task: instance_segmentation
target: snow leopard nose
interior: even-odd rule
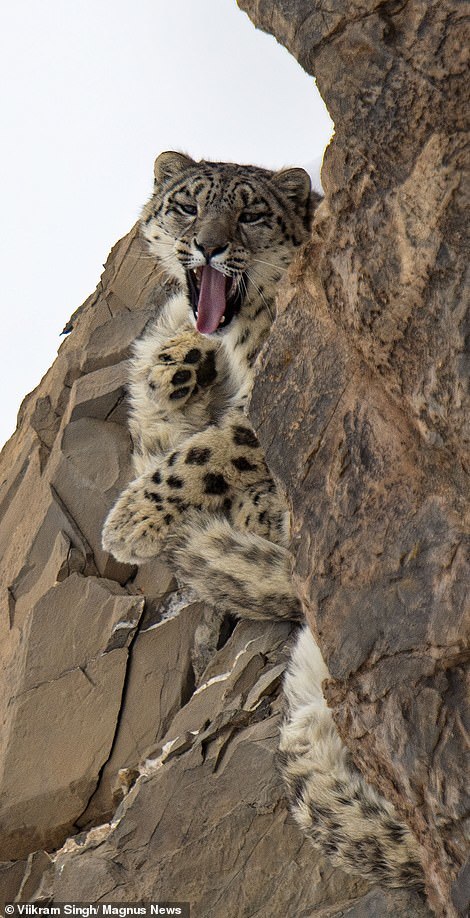
[[[222,254],[228,247],[228,243],[222,244],[215,244],[210,241],[199,242],[198,239],[194,239],[194,244],[204,257],[208,265],[212,258],[217,255]]]

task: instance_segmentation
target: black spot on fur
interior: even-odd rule
[[[320,820],[330,820],[333,816],[333,810],[326,806],[316,803],[312,802],[310,805],[310,811],[312,818]]]
[[[245,445],[252,448],[258,448],[259,444],[253,432],[249,428],[242,426],[237,426],[233,428],[234,432],[234,443],[238,445]]]
[[[223,503],[223,511],[227,514],[229,513],[232,507],[232,501],[230,498],[226,498]]]
[[[207,463],[211,455],[211,450],[208,448],[199,448],[195,447],[190,449],[185,459],[185,464],[203,465]]]
[[[193,348],[188,351],[184,358],[184,363],[192,364],[196,363],[200,360],[201,356],[201,352],[198,348]]]
[[[211,384],[216,379],[217,375],[215,364],[215,352],[210,350],[198,368],[196,372],[197,381],[200,386],[204,388]]]
[[[423,874],[421,865],[415,861],[411,860],[401,867],[401,876],[405,886],[411,883],[419,888],[423,888],[424,884],[422,878]]]
[[[167,461],[167,466],[172,467],[175,463],[180,454],[179,451],[174,451],[169,457]]]
[[[171,380],[172,384],[179,385],[188,381],[191,377],[191,371],[187,370],[180,370],[175,372]]]
[[[343,806],[353,806],[353,801],[349,798],[343,795],[337,795],[336,798],[338,802],[339,803]]]
[[[249,338],[251,333],[249,328],[246,328],[241,334],[237,341],[235,345],[235,347],[243,345]]]
[[[162,353],[158,356],[160,361],[165,363],[169,363],[173,362],[173,358],[168,354],[164,353]]]
[[[381,807],[377,803],[370,801],[364,801],[361,805],[362,814],[366,817],[379,815],[381,812]]]
[[[261,511],[263,512],[259,513],[258,520],[260,523],[264,523],[266,518],[267,512],[268,511]]]
[[[182,488],[184,483],[182,479],[177,476],[173,475],[170,475],[167,480],[167,483],[169,487],[176,489],[180,489]]]
[[[153,474],[152,478],[153,482],[158,485],[159,484],[161,483],[162,479],[161,474],[159,470],[158,470]]]
[[[145,491],[145,498],[154,502],[158,505],[161,505],[163,501],[162,497],[159,493],[155,492],[153,492]]]
[[[333,782],[333,788],[336,794],[345,794],[347,790],[347,784],[343,781],[336,779]]]
[[[230,554],[232,547],[232,541],[230,536],[226,533],[220,533],[213,537],[214,543],[219,549],[222,554]],[[232,581],[236,584],[236,580]]]
[[[258,353],[258,349],[254,349],[248,353],[246,358],[249,365],[250,367],[253,364],[256,358]]]
[[[405,827],[391,820],[389,821],[385,821],[384,826],[387,834],[391,840],[397,843],[401,843],[405,835]]]
[[[229,487],[224,477],[220,474],[209,473],[204,476],[204,490],[206,494],[220,495],[225,493]]]
[[[170,515],[169,513],[164,516],[164,521],[168,526],[173,520],[174,518],[171,513]]]
[[[177,389],[170,394],[169,399],[172,400],[177,400],[185,397],[190,392],[190,388],[188,386]]]
[[[236,458],[231,460],[232,465],[239,471],[243,472],[244,471],[255,471],[258,467],[242,456]]]

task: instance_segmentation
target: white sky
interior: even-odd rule
[[[74,309],[94,290],[111,246],[130,229],[151,190],[153,158],[164,149],[181,149],[197,158],[250,162],[273,168],[319,162],[333,127],[313,81],[273,38],[257,31],[233,0],[45,0],[17,0],[3,4],[0,43],[1,123],[4,137],[0,148],[1,203],[0,246],[0,362],[2,405],[0,416],[0,445],[13,433],[20,401],[38,382],[55,357],[62,328]]]

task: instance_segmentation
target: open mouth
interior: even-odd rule
[[[243,302],[242,283],[236,283],[236,279],[225,275],[210,265],[200,267],[186,271],[187,281],[191,305],[196,321],[196,329],[203,334],[212,334],[227,327],[239,311]]]

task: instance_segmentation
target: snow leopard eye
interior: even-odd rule
[[[185,215],[191,216],[195,216],[197,213],[197,206],[192,204],[185,204],[178,202],[175,205],[175,209]]]
[[[267,215],[266,213],[262,212],[253,212],[245,211],[240,214],[239,219],[239,223],[246,224],[251,224],[260,223],[264,221]]]

